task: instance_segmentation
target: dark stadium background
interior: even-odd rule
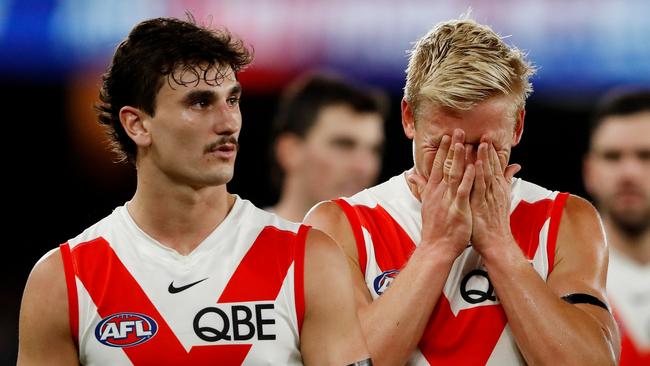
[[[112,49],[138,20],[164,14],[182,17],[184,9],[193,9],[198,19],[220,11],[234,11],[229,8],[274,10],[272,21],[291,24],[290,16],[282,12],[295,4],[290,1],[279,1],[272,7],[265,1],[230,2],[217,6],[208,1],[183,1],[135,2],[136,15],[118,22],[120,5],[109,6],[102,2],[0,0],[0,71],[4,210],[3,217],[4,244],[0,304],[0,364],[15,364],[19,302],[26,279],[33,265],[45,252],[72,237],[129,199],[135,188],[134,169],[127,164],[113,164],[95,129],[91,108],[102,69],[108,64]],[[522,7],[497,15],[493,7],[506,9],[513,2],[447,1],[438,2],[412,1],[397,6],[395,1],[360,2],[355,5],[333,2],[347,18],[365,10],[360,4],[365,4],[387,20],[385,11],[393,6],[403,16],[413,16],[421,6],[432,18],[397,19],[394,24],[425,23],[407,36],[402,29],[398,39],[384,38],[399,54],[396,62],[380,53],[375,60],[372,52],[389,52],[375,43],[367,46],[368,28],[384,29],[387,24],[360,15],[361,42],[351,27],[348,41],[326,36],[334,22],[323,22],[323,51],[306,48],[310,58],[281,69],[276,58],[264,63],[269,47],[252,44],[263,61],[242,74],[244,93],[242,101],[243,128],[234,178],[228,189],[262,207],[274,203],[277,196],[270,183],[268,166],[269,132],[280,90],[291,78],[304,70],[325,67],[387,91],[391,97],[391,113],[386,125],[386,141],[381,181],[411,167],[411,145],[402,132],[399,109],[406,57],[404,53],[412,41],[438,21],[460,15],[471,5],[475,19],[493,25],[497,31],[514,34],[512,42],[518,44],[515,36],[521,31],[533,36],[520,39],[541,71],[533,80],[537,90],[528,101],[523,141],[514,151],[512,161],[524,166],[518,176],[549,188],[585,196],[581,180],[581,162],[587,143],[586,129],[593,103],[611,87],[626,84],[650,85],[650,40],[650,24],[644,19],[650,12],[650,4],[643,1],[604,1],[594,5],[588,1],[556,1],[546,2],[522,19],[512,20],[525,14]],[[108,6],[107,16],[119,23],[119,31],[114,30],[109,43],[59,47],[59,40],[84,31],[73,26],[79,23],[92,27],[83,17],[86,12],[96,13]],[[296,36],[288,26],[277,40],[280,54],[287,36]],[[235,22],[228,27],[245,38],[247,33]],[[313,2],[314,11],[330,8],[329,2]],[[350,54],[340,54],[327,47],[347,48]],[[302,54],[297,50],[285,52],[293,59]],[[612,32],[605,41],[601,39],[605,30]],[[330,18],[338,19],[340,12],[331,12]],[[81,52],[85,46],[91,50],[90,55]],[[274,42],[271,34],[262,42]]]

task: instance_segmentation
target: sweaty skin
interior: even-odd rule
[[[511,148],[519,143],[523,130],[524,110],[514,112],[512,99],[503,96],[490,98],[467,111],[455,111],[429,106],[420,110],[416,124],[413,110],[406,100],[402,104],[402,119],[406,135],[414,140],[414,169],[406,173],[412,192],[422,203],[422,224],[421,239],[409,260],[392,282],[389,290],[373,302],[361,272],[354,236],[344,213],[335,203],[327,202],[316,207],[305,220],[334,238],[345,251],[352,273],[359,315],[373,360],[379,365],[405,364],[416,348],[454,262],[470,240],[482,257],[520,351],[529,365],[562,364],[572,365],[585,364],[594,365],[615,364],[618,351],[618,335],[611,314],[599,307],[585,304],[570,305],[559,297],[574,293],[586,293],[603,300],[607,261],[607,250],[600,221],[594,208],[587,202],[577,197],[569,196],[560,224],[554,268],[546,283],[532,268],[514,240],[509,225],[510,183],[519,166],[507,164]]]

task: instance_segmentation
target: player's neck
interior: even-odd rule
[[[614,248],[620,253],[624,255],[628,258],[642,265],[650,265],[650,230],[646,230],[638,236],[633,237],[628,235],[613,223],[612,221],[605,217],[604,222],[608,240],[608,244]]]
[[[215,186],[198,189],[187,186],[175,185],[158,181],[154,183],[139,178],[136,192],[128,205],[128,211],[137,225],[150,236],[166,246],[184,255],[189,254],[224,220],[234,204],[236,198],[227,192],[225,185]]]
[[[279,202],[274,207],[274,212],[281,217],[291,221],[301,222],[309,209],[317,203],[316,200],[308,198],[308,195],[304,192],[303,185],[295,179],[286,178],[282,188]]]

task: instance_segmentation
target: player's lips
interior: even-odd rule
[[[620,189],[614,192],[614,199],[620,203],[625,205],[634,204],[641,202],[647,201],[649,198],[642,190],[635,187],[630,187],[628,188]]]
[[[234,158],[239,148],[237,137],[233,135],[222,135],[218,136],[217,140],[211,143],[206,146],[204,151],[208,156],[213,157],[220,159],[230,160]]]
[[[222,158],[227,159],[233,158],[236,154],[237,150],[237,145],[232,143],[224,143],[226,144],[221,144],[214,147],[209,150],[209,154],[215,156]]]
[[[645,198],[643,194],[638,192],[620,192],[615,195],[615,196],[618,200],[627,201],[633,201],[642,200]]]

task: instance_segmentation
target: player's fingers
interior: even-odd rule
[[[486,190],[485,172],[484,167],[484,162],[481,160],[477,160],[474,165],[476,170],[474,182],[473,189],[472,197],[478,200],[484,199]]]
[[[460,129],[454,129],[451,139],[451,146],[448,154],[445,160],[444,165],[444,178],[448,178],[453,163],[455,158],[456,149],[454,148],[456,144],[463,144],[465,136],[464,131]],[[463,155],[464,158],[464,152]]]
[[[458,128],[454,129],[452,136],[452,144],[454,144],[459,143],[464,144],[465,136],[465,132],[461,129]]]
[[[416,187],[417,192],[418,196],[421,196],[427,184],[427,180],[422,176],[413,170],[409,172],[408,172],[406,176],[408,182],[409,182]]]
[[[510,164],[512,165],[508,165],[505,171],[504,175],[508,183],[511,183],[513,178],[515,174],[521,170],[521,165],[517,164]]]
[[[473,145],[469,144],[465,144],[465,163],[466,165],[473,162],[472,158],[473,152]]]
[[[443,135],[432,165],[431,172],[428,179],[434,183],[439,183],[444,177],[444,165],[448,155],[451,144],[451,136],[447,135]]]
[[[500,164],[501,171],[505,171],[505,170],[508,165],[508,155],[504,152],[503,151],[500,155],[498,151],[497,154]]]
[[[495,148],[493,144],[490,144],[488,151],[489,153],[489,161],[491,166],[492,174],[495,176],[503,176],[504,171],[501,167],[501,163]]]
[[[465,155],[464,151],[465,149],[463,143],[456,143],[452,148],[454,153],[453,158],[452,164],[449,173],[449,177],[448,181],[453,193],[457,190],[460,183],[463,178],[464,173],[465,169]]]
[[[463,176],[457,191],[456,198],[461,209],[465,209],[469,208],[470,202],[470,197],[475,179],[475,168],[473,164],[468,164],[464,171]]]
[[[477,156],[477,162],[480,161],[482,162],[484,175],[485,179],[492,176],[491,167],[489,160],[489,143],[485,142],[481,142],[478,149]]]

